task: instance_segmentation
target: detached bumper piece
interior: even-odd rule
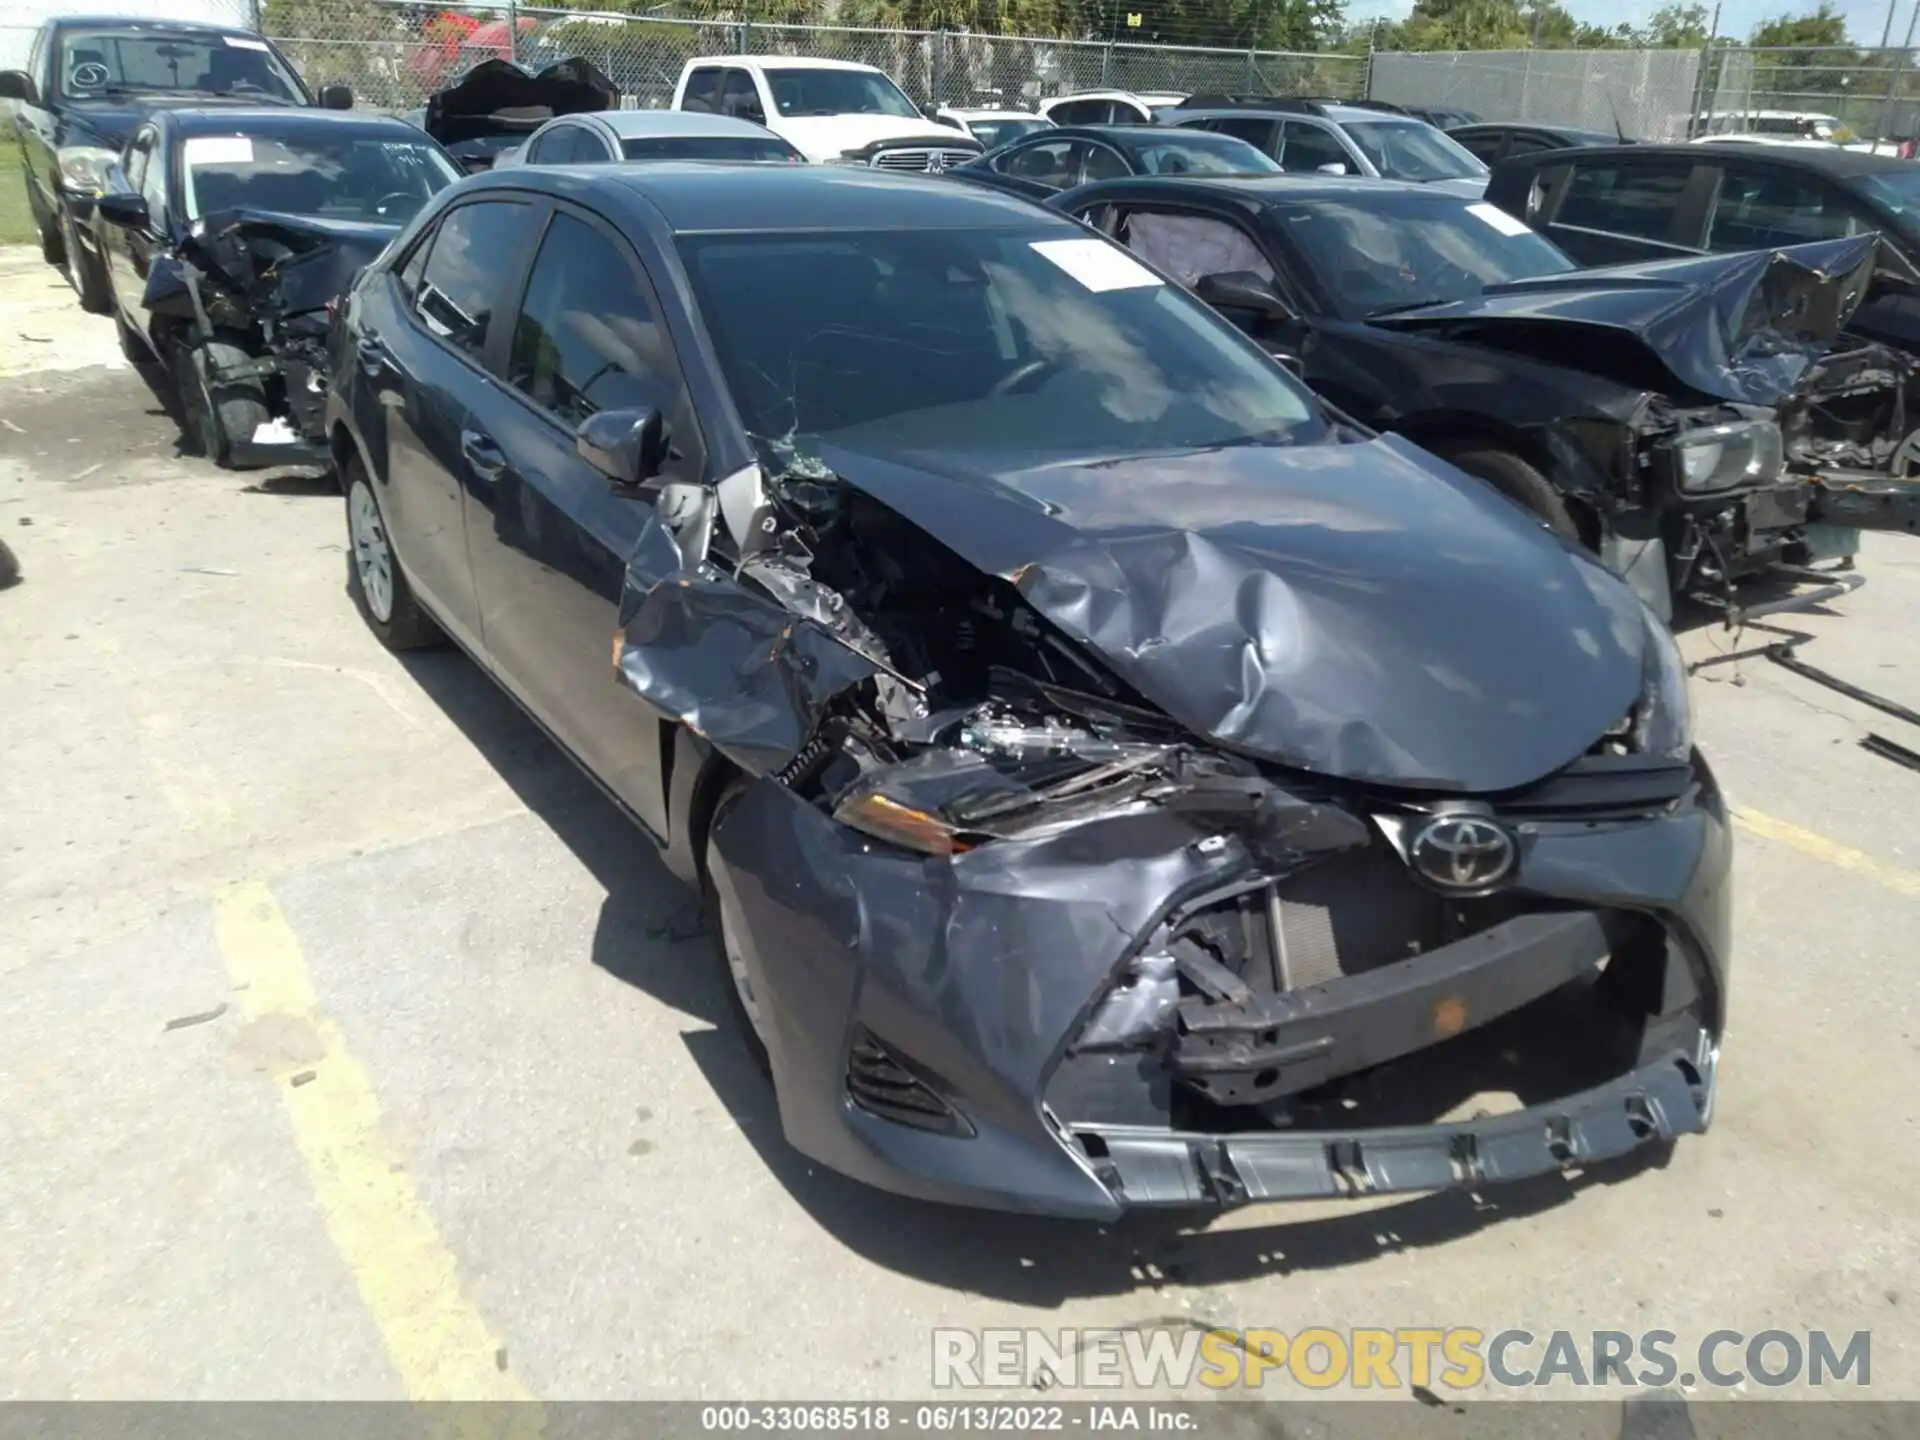
[[[1517,1180],[1620,1157],[1642,1146],[1705,1130],[1711,1117],[1715,1057],[1709,1035],[1700,1029],[1694,1044],[1601,1086],[1567,1099],[1484,1120],[1406,1128],[1286,1135],[1207,1136],[1107,1127],[1074,1133],[1103,1182],[1126,1204],[1141,1206],[1233,1205],[1285,1199],[1335,1198],[1433,1190]]]
[[[1811,514],[1817,521],[1831,525],[1920,535],[1920,481],[1894,478],[1871,472],[1832,471],[1815,478]]]

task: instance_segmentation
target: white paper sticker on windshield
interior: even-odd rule
[[[1468,211],[1504,235],[1517,236],[1532,233],[1526,224],[1489,203],[1478,202],[1468,205]]]
[[[201,166],[251,164],[254,159],[253,142],[248,136],[194,136],[186,139],[183,151],[184,163],[190,167]]]
[[[242,48],[265,51],[269,48],[265,42],[257,39],[227,35],[222,37],[225,44],[231,47]]]
[[[1087,238],[1030,242],[1030,248],[1091,291],[1100,292],[1122,289],[1161,286],[1164,282],[1120,249],[1102,240]]]

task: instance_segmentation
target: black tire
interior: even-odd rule
[[[417,601],[393,550],[376,492],[357,456],[346,464],[340,477],[345,498],[348,537],[347,554],[349,595],[370,630],[389,651],[402,652],[443,643],[445,635]],[[355,512],[358,505],[369,506],[378,528],[379,544],[385,548],[384,580],[376,558],[363,545],[371,538],[356,527]]]
[[[703,900],[715,966],[737,1029],[751,1061],[763,1075],[771,1077],[770,1058],[741,993],[741,984],[736,982],[729,954],[732,932],[712,878],[714,855],[713,838],[726,814],[743,796],[750,782],[745,777],[735,777],[727,782],[716,802],[707,825],[702,847],[700,871]]]
[[[1512,451],[1482,442],[1466,441],[1434,447],[1437,453],[1463,471],[1490,484],[1508,498],[1540,519],[1553,533],[1577,544],[1586,542],[1564,498],[1536,468]]]
[[[23,172],[28,209],[36,228],[44,260],[58,269],[64,266],[65,252],[61,229],[55,216],[46,209],[42,203],[37,189]]]
[[[259,426],[270,421],[263,383],[258,378],[209,384],[209,372],[247,364],[253,358],[236,345],[216,340],[195,349],[176,336],[170,345],[169,366],[178,400],[184,437],[196,451],[223,468],[231,468],[234,441],[251,438]]]
[[[75,225],[71,215],[63,213],[61,221],[63,243],[69,277],[78,295],[82,308],[89,313],[108,314],[113,308],[112,294],[105,268],[77,239]]]
[[[145,339],[127,323],[116,307],[113,318],[120,347],[124,357],[138,369],[153,365],[155,358]]]
[[[18,562],[12,551],[4,542],[0,540],[0,591],[9,588],[20,580],[20,570]]]

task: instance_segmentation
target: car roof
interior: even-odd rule
[[[1579,127],[1516,121],[1475,122],[1475,123],[1454,128],[1447,133],[1456,136],[1468,134],[1533,133],[1552,135],[1576,140],[1583,144],[1603,142],[1618,149],[1621,142],[1616,133]]]
[[[1435,204],[1467,205],[1475,202],[1455,192],[1436,191],[1432,185],[1366,177],[1337,177],[1303,174],[1197,175],[1189,173],[1176,176],[1146,176],[1097,182],[1084,188],[1143,187],[1188,193],[1205,192],[1217,198],[1242,202],[1274,203],[1286,201],[1345,199],[1375,195],[1423,198]]]
[[[1891,156],[1821,144],[1811,148],[1737,143],[1728,148],[1750,161],[1818,170],[1836,176],[1910,171],[1915,162]],[[1711,149],[1717,141],[1705,143],[1669,143],[1600,147],[1584,150],[1578,157],[1583,164],[1615,158],[1643,161],[1663,158],[1684,158],[1699,164],[1703,149]],[[1516,157],[1501,164],[1529,165],[1538,162],[1543,166],[1568,163],[1569,157],[1561,152],[1544,152],[1540,155]]]
[[[422,130],[400,118],[369,112],[328,110],[287,106],[213,106],[167,109],[156,112],[154,118],[183,135],[246,133],[263,137],[290,135],[324,129],[390,136],[416,142],[425,137]]]
[[[1040,103],[1047,105],[1054,105],[1068,101],[1093,99],[1124,100],[1140,102],[1149,105],[1158,103],[1176,101],[1184,97],[1181,92],[1140,92],[1113,88],[1069,92],[1048,98]]]
[[[774,53],[734,54],[699,56],[687,61],[686,65],[727,65],[772,66],[791,69],[844,70],[884,74],[871,64],[819,57],[796,56]]]
[[[53,17],[51,23],[58,29],[103,27],[170,32],[196,32],[212,34],[254,35],[252,31],[243,25],[197,20],[179,20],[157,17],[151,14],[137,15],[104,13],[100,14],[65,14]]]
[[[721,136],[753,136],[768,138],[773,135],[766,127],[737,117],[698,112],[657,109],[607,110],[555,118],[597,121],[609,127],[620,139],[671,135],[712,137]]]
[[[1182,118],[1256,115],[1296,119],[1318,117],[1338,124],[1386,122],[1427,127],[1429,122],[1399,110],[1353,104],[1335,100],[1283,97],[1272,97],[1271,104],[1256,98],[1218,106],[1181,106],[1176,113]]]
[[[870,229],[928,229],[952,228],[1057,229],[1064,235],[1085,234],[1075,221],[1004,192],[935,177],[886,172],[859,166],[745,166],[721,162],[673,160],[633,166],[573,165],[510,168],[469,177],[462,187],[467,194],[498,187],[542,189],[619,209],[634,203],[650,204],[675,232],[793,232]]]
[[[940,112],[971,120],[1005,120],[1046,118],[1033,111],[984,107],[968,107],[944,105],[937,107]]]

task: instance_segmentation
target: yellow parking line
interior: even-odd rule
[[[214,900],[216,935],[245,1019],[299,1024],[301,1058],[275,1074],[331,1240],[352,1274],[410,1398],[421,1401],[524,1401],[531,1398],[504,1368],[505,1353],[460,1285],[455,1261],[419,1195],[381,1136],[379,1106],[367,1073],[348,1051],[337,1025],[321,1011],[297,940],[268,886],[252,881],[224,890]],[[539,1406],[492,1412],[492,1421],[513,1417],[507,1428],[524,1433],[540,1429]],[[497,1423],[473,1427],[500,1434]]]
[[[1809,856],[1841,869],[1858,874],[1894,891],[1920,899],[1920,874],[1885,864],[1862,852],[1840,844],[1814,832],[1748,808],[1734,807],[1732,813],[1737,824],[1754,834],[1786,844]]]

